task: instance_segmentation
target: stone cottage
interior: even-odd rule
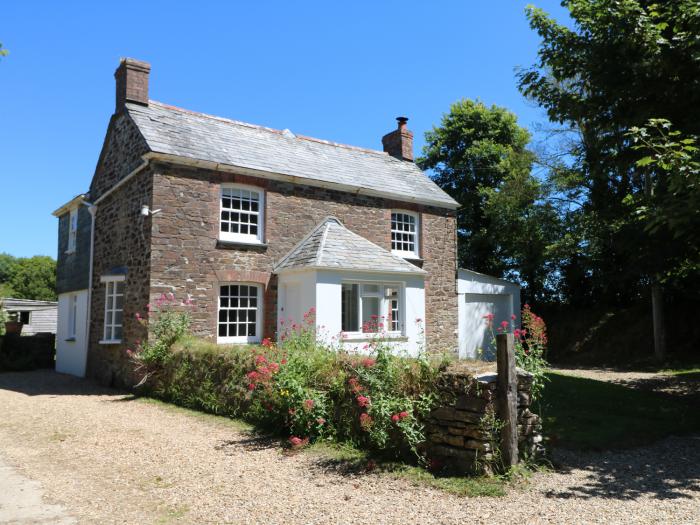
[[[360,349],[367,342],[373,319],[385,319],[387,336],[396,347],[413,354],[425,343],[430,351],[457,351],[456,202],[429,179],[413,162],[413,136],[402,116],[397,127],[382,138],[383,152],[353,147],[173,107],[149,99],[149,63],[123,58],[116,72],[116,104],[88,193],[77,197],[54,212],[59,219],[59,317],[72,314],[84,329],[79,335],[87,374],[107,382],[125,382],[125,348],[147,335],[134,317],[162,294],[172,292],[180,299],[190,297],[194,303],[192,329],[197,335],[222,343],[253,343],[279,336],[281,323],[299,322],[306,311],[315,308],[318,333],[341,338],[348,347]]]

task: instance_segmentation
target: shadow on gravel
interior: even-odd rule
[[[645,496],[657,499],[686,499],[700,497],[700,435],[681,437],[672,437],[652,446],[620,451],[596,453],[577,453],[570,451],[557,451],[557,471],[566,474],[575,469],[587,471],[588,475],[584,483],[557,490],[551,490],[546,493],[547,497],[556,498],[574,498],[578,499],[599,498],[630,500]]]
[[[29,396],[50,395],[58,396],[63,395],[118,395],[127,393],[115,389],[102,386],[91,380],[79,378],[65,374],[58,373],[53,370],[46,369],[23,372],[8,372],[0,373],[0,389],[18,392]]]
[[[222,442],[214,447],[216,450],[220,450],[229,455],[233,455],[233,452],[229,452],[230,449],[242,449],[248,452],[253,452],[272,449],[280,449],[280,439],[274,437],[263,435],[250,435],[239,439],[227,440]]]

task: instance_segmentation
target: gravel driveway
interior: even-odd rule
[[[503,498],[461,498],[380,474],[343,474],[323,468],[323,462],[310,454],[284,455],[276,444],[262,443],[223,418],[200,417],[163,406],[141,402],[88,382],[46,371],[0,374],[0,454],[2,460],[41,485],[47,504],[59,504],[81,523],[292,523],[395,524],[442,523],[696,523],[700,521],[700,437],[671,438],[652,447],[610,454],[558,454],[554,459],[563,465],[557,472],[536,474],[528,486],[513,490]]]

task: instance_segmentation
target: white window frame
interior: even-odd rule
[[[98,342],[101,344],[120,344],[123,339],[114,337],[117,326],[122,329],[122,338],[123,336],[123,329],[124,314],[123,303],[121,309],[116,308],[116,298],[120,296],[124,297],[125,293],[124,287],[125,275],[115,275],[113,276],[102,276],[101,281],[105,286],[105,301],[103,331],[103,339]],[[122,311],[122,324],[108,323],[108,313],[113,312]],[[118,283],[122,283],[122,294],[116,293]],[[113,297],[113,307],[108,309],[110,295]],[[110,282],[112,285],[112,293],[110,294]]]
[[[72,208],[69,213],[68,238],[66,253],[72,253],[76,251],[77,238],[78,222],[78,208]]]
[[[70,294],[68,300],[68,316],[67,339],[76,339],[77,319],[77,312],[78,294]]]
[[[224,344],[260,343],[262,339],[263,320],[263,302],[264,298],[263,285],[259,283],[249,282],[221,282],[217,284],[217,297],[216,324],[217,344]],[[256,324],[255,335],[231,336],[219,336],[219,326],[220,322],[219,317],[222,310],[221,301],[221,286],[231,286],[233,285],[255,287],[257,291],[256,320]],[[233,309],[229,306],[224,309],[228,311]]]
[[[414,250],[410,251],[394,249],[394,242],[392,238],[392,253],[401,257],[408,259],[420,259],[420,231],[421,225],[420,218],[420,214],[416,212],[407,210],[395,209],[391,211],[391,223],[394,223],[394,214],[404,215],[414,219],[415,227],[415,231],[413,232],[414,238]],[[397,233],[398,234],[403,234],[407,232],[401,230],[394,230],[392,224],[390,224],[391,234]]]
[[[343,331],[346,339],[365,339],[374,337],[376,332],[365,332],[362,330],[363,324],[362,310],[364,297],[374,297],[379,298],[379,317],[378,321],[384,323],[384,329],[378,333],[386,334],[389,337],[401,337],[405,336],[405,321],[406,305],[405,284],[400,282],[373,281],[343,280],[341,285],[358,285],[359,289],[358,312],[357,311],[359,331]],[[391,325],[388,324],[388,316],[391,312],[391,303],[392,299],[386,296],[386,288],[392,288],[397,289],[398,293],[399,309],[399,330],[391,330]],[[376,285],[380,289],[376,292],[370,292],[363,289],[364,285]],[[342,313],[342,291],[341,294],[341,303],[340,307]]]
[[[219,201],[218,232],[218,238],[223,241],[235,242],[246,244],[263,244],[264,240],[265,210],[265,193],[262,188],[248,185],[224,183],[220,186]],[[257,230],[257,234],[247,234],[228,232],[222,231],[222,215],[224,212],[233,213],[246,213],[246,210],[236,211],[230,208],[226,209],[223,205],[224,193],[227,190],[239,190],[257,193],[258,197],[258,209],[257,213],[258,219]]]

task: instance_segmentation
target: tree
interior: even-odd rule
[[[450,112],[444,115],[439,126],[426,133],[426,145],[417,163],[423,169],[432,170],[435,182],[462,205],[457,212],[460,266],[494,275],[515,278],[524,283],[530,296],[543,296],[547,271],[544,258],[552,231],[552,222],[555,218],[541,202],[546,189],[531,173],[534,156],[526,147],[530,140],[529,132],[518,125],[516,115],[503,108],[495,106],[488,107],[479,101],[461,100],[450,107]]]
[[[1,42],[0,44],[0,57],[7,56],[9,53],[7,49],[3,49],[3,46]]]
[[[0,297],[10,297],[41,300],[56,300],[56,261],[49,256],[36,256],[29,258],[17,258],[5,253],[0,253]]]
[[[545,108],[551,121],[576,130],[580,139],[574,151],[569,188],[577,188],[583,201],[577,217],[579,229],[584,237],[585,256],[580,260],[587,265],[580,273],[587,276],[596,297],[608,304],[623,304],[647,294],[659,281],[659,276],[669,273],[675,261],[689,256],[689,244],[681,237],[672,237],[665,228],[640,228],[635,205],[653,186],[659,199],[669,190],[666,182],[658,179],[659,173],[641,169],[637,163],[645,154],[637,149],[629,131],[636,126],[642,126],[653,118],[668,119],[682,134],[697,135],[700,130],[700,39],[700,4],[695,0],[678,0],[660,3],[646,0],[567,0],[562,3],[568,8],[575,25],[574,30],[558,24],[538,8],[528,8],[529,25],[542,37],[538,63],[518,74],[520,91]]]

